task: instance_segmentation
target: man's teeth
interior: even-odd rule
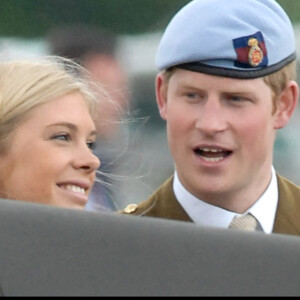
[[[199,153],[204,160],[208,162],[217,162],[225,158],[226,154],[225,154],[224,150],[217,148],[211,148],[205,147],[200,149]]]
[[[83,194],[85,194],[85,189],[75,185],[65,185],[64,188],[72,191],[75,192]]]
[[[222,152],[224,151],[220,149],[208,148],[202,148],[200,149],[204,152],[212,152],[216,153],[218,152]]]

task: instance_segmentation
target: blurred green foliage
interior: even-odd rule
[[[90,24],[107,28],[117,34],[130,34],[162,30],[170,19],[179,8],[189,2],[189,0],[0,0],[0,36],[13,36],[31,38],[43,36],[50,28],[64,24],[81,23]]]
[[[300,21],[300,1],[298,0],[277,0],[277,1],[284,9],[291,19],[292,22],[295,23],[299,23]]]
[[[131,34],[163,30],[168,22],[178,9],[189,2],[191,0],[0,0],[0,36],[13,36],[31,38],[43,36],[49,29],[57,25],[77,23],[85,23],[107,28],[117,34]],[[300,22],[300,0],[278,0],[294,22]]]

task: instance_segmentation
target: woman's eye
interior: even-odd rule
[[[57,134],[52,137],[52,139],[64,141],[69,141],[70,139],[70,135],[66,133],[60,133],[62,134]]]
[[[87,145],[89,149],[94,150],[96,147],[96,142],[94,141],[91,141],[87,142]]]

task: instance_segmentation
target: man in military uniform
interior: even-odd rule
[[[158,48],[156,59],[157,66],[160,71],[156,78],[156,88],[157,102],[161,117],[166,121],[169,147],[174,160],[175,172],[150,198],[139,204],[132,204],[126,207],[122,213],[179,220],[193,222],[199,225],[224,228],[233,227],[232,222],[237,221],[241,223],[244,217],[252,220],[253,227],[246,230],[255,230],[267,233],[282,233],[300,235],[300,188],[277,173],[273,165],[273,149],[277,130],[287,125],[297,105],[299,91],[295,78],[295,44],[293,28],[289,18],[275,0],[194,0],[181,9],[173,18],[165,30]]]

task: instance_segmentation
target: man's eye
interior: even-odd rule
[[[193,93],[189,92],[191,93],[186,93],[186,97],[190,98],[191,99],[195,99],[198,95],[195,93]]]
[[[231,95],[232,96],[228,96],[227,99],[231,101],[238,102],[245,100],[245,98],[239,96],[235,96]]]
[[[186,93],[185,93],[184,97],[185,97],[184,99],[189,103],[196,104],[202,101],[204,98],[202,94],[195,92],[188,92]]]

